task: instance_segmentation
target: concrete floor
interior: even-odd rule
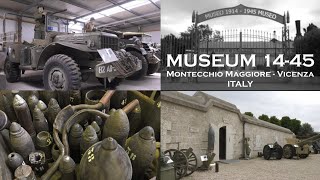
[[[26,73],[22,76],[20,81],[15,83],[10,83],[6,82],[5,89],[2,81],[6,81],[2,76],[1,81],[2,85],[0,86],[2,89],[13,90],[44,90],[44,88],[42,80],[42,71],[26,71]],[[116,89],[119,90],[160,90],[161,85],[160,81],[161,77],[160,78],[160,73],[155,73],[149,76],[145,76],[143,79],[132,81],[134,80],[125,80],[119,84]],[[87,82],[82,82],[81,88],[84,89],[94,89],[98,88],[103,89],[104,87],[94,76],[90,76]],[[1,75],[4,72],[0,72]]]

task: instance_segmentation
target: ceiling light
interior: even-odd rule
[[[117,6],[118,7],[113,7],[113,8],[98,12],[101,14],[106,15],[104,16],[109,16],[120,12],[125,11],[123,9]]]
[[[130,9],[128,10],[135,8],[145,5],[152,3],[148,0],[137,0],[133,1],[126,3],[120,6],[126,9]]]
[[[93,13],[95,14],[91,14],[78,19],[79,21],[84,22],[88,22],[91,18],[98,19],[106,16],[99,13]]]

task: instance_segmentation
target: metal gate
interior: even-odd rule
[[[256,54],[256,67],[251,70],[264,70],[262,71],[278,70],[275,66],[268,68],[265,67],[265,55],[269,53],[272,60],[280,54],[284,54],[285,50],[283,44],[284,42],[281,41],[281,36],[278,36],[275,31],[272,33],[254,30],[239,30],[235,29],[235,30],[216,31],[213,35],[206,39],[199,41],[199,46],[197,46],[194,34],[183,34],[179,37],[175,37],[174,35],[170,35],[166,36],[161,39],[161,47],[163,63],[165,69],[167,66],[167,54],[171,54],[173,58],[176,58],[178,54],[189,54],[191,55],[196,52],[199,47],[199,54],[229,54],[231,61],[235,56],[235,54],[243,54],[247,55]],[[288,50],[289,50],[288,54],[294,53],[293,41],[289,41]],[[206,71],[212,71],[223,70],[217,68],[207,68]],[[172,67],[174,71],[178,69],[184,70],[184,68],[180,68]],[[245,70],[235,67],[234,69]],[[190,67],[188,70],[190,71]]]
[[[278,36],[275,31],[272,33],[255,30],[239,30],[226,30],[218,33],[218,36],[212,37],[207,40],[200,41],[199,46],[199,53],[202,54],[204,53],[209,54],[229,54],[231,61],[235,58],[235,54],[244,54],[248,56],[255,54],[256,58],[256,67],[252,68],[247,67],[242,69],[237,67],[228,69],[232,70],[259,70],[268,71],[272,70],[276,71],[277,67],[275,66],[267,68],[265,64],[265,58],[266,54],[270,54],[270,59],[275,59],[280,54],[285,54],[285,50],[283,44],[281,40],[281,36]],[[293,42],[289,42],[288,53],[287,55],[292,53],[294,50],[293,46]]]

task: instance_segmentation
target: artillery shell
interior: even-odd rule
[[[33,111],[33,124],[36,131],[36,133],[40,133],[42,131],[49,131],[49,126],[47,120],[44,115],[42,111],[36,106]]]
[[[45,112],[47,108],[47,105],[41,100],[39,100],[36,106],[43,112]]]
[[[130,123],[130,129],[129,136],[131,136],[138,132],[141,128],[141,127],[143,124],[143,123],[141,119],[141,108],[139,104],[135,109],[128,114],[128,118]]]
[[[127,91],[116,91],[113,95],[110,101],[110,109],[114,108],[115,109],[119,109],[123,107],[127,104]]]
[[[104,123],[104,122],[100,116],[96,116],[95,115],[94,120],[98,125],[99,127],[103,127]]]
[[[24,128],[20,126],[20,124],[13,122],[10,127],[10,142],[14,151],[20,154],[23,158],[25,162],[28,162],[28,157],[31,152],[35,151],[35,147],[31,137]]]
[[[27,100],[28,105],[30,110],[33,110],[38,103],[39,100],[37,96],[35,95],[30,95]]]
[[[36,96],[39,100],[39,92],[37,91],[27,91],[29,92],[29,96]]]
[[[77,90],[71,90],[69,91],[57,91],[57,101],[58,101],[60,106],[62,109],[68,105],[76,105],[81,104],[81,91]]]
[[[18,122],[13,106],[14,105],[10,102],[13,102],[9,100],[12,98],[9,98],[5,95],[1,96],[3,97],[3,104],[6,104],[6,106],[4,106],[4,111],[7,115],[11,122]],[[9,94],[8,96],[10,96]]]
[[[8,157],[7,163],[10,169],[14,172],[18,167],[24,163],[23,157],[20,154],[13,152],[9,154]]]
[[[76,105],[81,104],[81,91],[77,90],[71,90],[69,91],[70,97],[69,96],[70,102],[71,105]]]
[[[212,152],[214,151],[215,135],[214,129],[210,123],[208,133],[208,152]]]
[[[80,148],[81,154],[84,154],[87,149],[91,146],[97,142],[98,142],[98,138],[95,130],[90,124],[85,130],[82,136],[80,143]]]
[[[115,111],[111,110],[110,112],[110,116],[105,123],[103,130],[103,133],[102,138],[112,137],[113,138],[123,147],[124,147],[126,139],[127,139],[129,132],[129,122],[128,118],[126,114],[122,109],[119,109]]]
[[[50,178],[50,180],[61,180],[62,174],[60,171],[56,171]]]
[[[155,155],[156,151],[156,144],[154,136],[154,131],[152,127],[148,126],[146,126],[127,140],[126,144],[125,149],[128,154],[132,164],[133,172],[132,180],[137,180],[144,179],[145,170],[151,165]]]
[[[155,137],[157,141],[160,141],[160,116],[161,102],[159,97],[154,103],[152,106],[148,105],[145,106],[151,106],[149,107],[144,107],[144,110],[142,107],[142,117],[144,126],[150,126],[154,129],[155,133]]]
[[[46,104],[48,104],[51,98],[54,98],[55,100],[56,96],[56,92],[54,91],[40,91],[39,94],[39,99],[40,99]]]
[[[59,104],[62,109],[68,105],[70,104],[70,92],[68,91],[57,91],[57,100]]]
[[[62,174],[61,180],[74,180],[76,179],[75,172],[76,165],[72,158],[69,156],[64,155],[62,159],[59,164],[59,169]]]
[[[106,91],[102,90],[89,90],[85,95],[85,104],[93,105],[99,103],[99,101],[104,95]],[[109,111],[110,103],[109,101],[108,104],[105,105],[105,109],[107,113]]]
[[[71,127],[71,128],[68,139],[69,144],[71,152],[71,156],[77,164],[78,163],[79,163],[81,159],[80,150],[80,143],[83,132],[83,128],[77,123]]]
[[[52,124],[53,124],[55,119],[57,115],[61,110],[61,109],[56,99],[52,98],[51,98],[49,102],[48,107],[45,113],[46,116],[49,123]]]
[[[121,146],[117,144],[116,140],[110,137],[109,137],[95,144],[86,151],[81,160],[79,168],[79,180],[94,179],[102,179],[111,180],[115,179],[120,180],[131,180],[132,174],[132,168],[130,160],[126,152]],[[107,168],[111,166],[113,168]]]
[[[99,125],[98,126],[97,122],[93,121],[91,124],[91,126],[95,129],[97,136],[100,141],[101,138],[101,131]]]
[[[33,139],[35,138],[36,134],[32,121],[32,119],[29,108],[25,100],[19,95],[15,95],[13,101],[13,106],[17,117],[20,125],[28,132]]]
[[[45,153],[45,157],[47,162],[51,162],[52,160],[52,156],[51,152],[53,141],[53,139],[50,133],[46,131],[41,131],[41,132],[37,134],[36,143],[36,145],[37,149],[43,151]]]
[[[93,105],[98,103],[101,98],[102,98],[106,91],[102,90],[89,90],[85,95],[85,104],[88,104]]]
[[[12,90],[11,92],[13,96],[18,95],[22,97],[23,99],[27,99],[28,95],[28,91],[22,91],[16,90]]]
[[[2,135],[3,140],[5,143],[6,147],[3,147],[7,149],[7,152],[11,152],[14,151],[12,146],[10,142],[10,133],[8,129],[4,129],[0,131],[0,139]]]
[[[42,151],[34,151],[36,152],[32,152],[29,156],[29,159],[30,165],[35,173],[40,176],[45,173],[48,169],[48,163],[46,161],[45,153]]]
[[[29,165],[22,165],[20,166],[15,170],[14,175],[17,180],[36,180],[36,178],[35,174],[32,169]]]
[[[0,110],[0,131],[4,129],[8,129],[10,127],[11,123],[8,119],[8,118],[5,112],[4,112]]]

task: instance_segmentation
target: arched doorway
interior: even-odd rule
[[[222,160],[226,159],[226,146],[227,148],[226,143],[226,126],[224,126],[220,128],[219,131],[219,159]]]

